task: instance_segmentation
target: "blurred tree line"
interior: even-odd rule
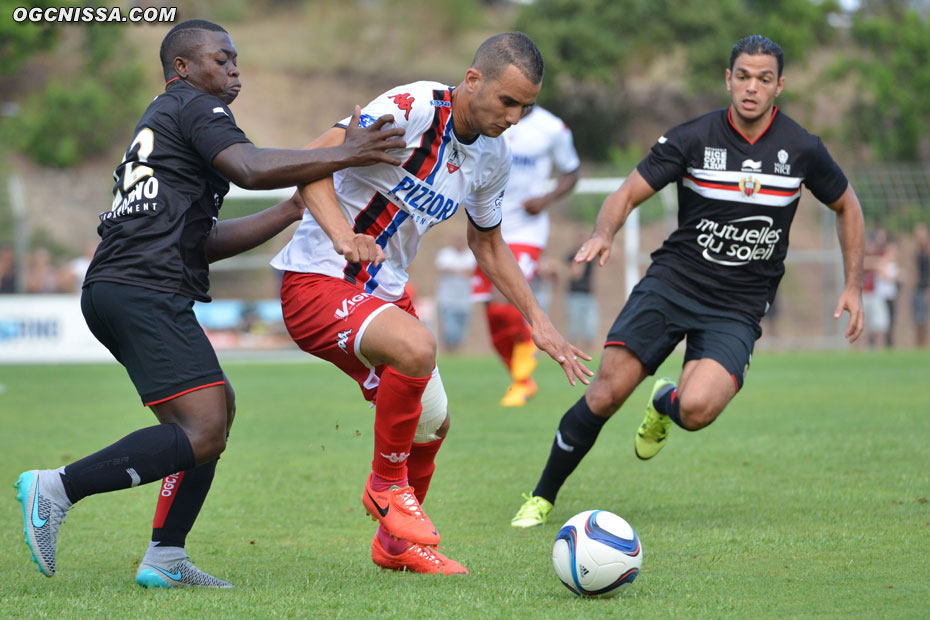
[[[54,55],[55,61],[42,85],[12,110],[6,110],[0,126],[0,142],[28,156],[39,165],[65,167],[78,164],[87,157],[106,152],[125,130],[126,122],[131,123],[139,113],[139,87],[142,77],[141,67],[129,51],[124,35],[125,29],[109,24],[82,24],[77,27],[69,24],[15,23],[11,17],[15,8],[23,3],[11,0],[0,0],[0,84],[5,88],[25,80],[20,69],[38,53],[68,45],[69,53],[61,52]],[[72,6],[77,5],[98,6],[92,2],[46,2],[31,2],[27,7]]]
[[[495,25],[499,30],[518,29],[527,32],[545,52],[546,76],[540,102],[564,118],[573,129],[581,156],[596,161],[633,157],[653,138],[635,134],[645,118],[664,129],[727,102],[722,80],[732,44],[746,34],[762,33],[781,44],[792,69],[805,62],[822,63],[826,82],[807,92],[792,91],[791,82],[784,97],[787,102],[829,97],[831,86],[854,83],[856,91],[851,103],[838,105],[829,126],[811,128],[844,137],[855,152],[875,160],[930,161],[930,27],[927,0],[861,0],[855,10],[844,12],[836,0],[719,0],[705,4],[682,0],[537,0],[515,9],[513,23]],[[47,80],[38,88],[30,82],[31,97],[18,102],[18,112],[0,120],[0,141],[43,165],[70,166],[110,148],[117,133],[136,118],[144,102],[138,101],[142,71],[123,36],[126,29],[105,25],[46,25],[14,22],[9,17],[20,2],[0,0],[0,87],[8,93],[23,83],[24,64],[48,49],[56,50]],[[433,0],[422,5],[461,28],[475,27],[474,15],[493,3],[470,0],[442,3]],[[297,6],[299,0],[267,0],[257,3],[233,2],[225,9],[247,22],[250,11],[266,11]],[[345,11],[356,13],[379,0],[345,2]],[[52,6],[52,2],[41,0],[29,6]],[[58,5],[93,3],[86,0]]]
[[[697,3],[686,0],[537,0],[520,11],[514,27],[529,34],[546,53],[547,77],[539,101],[562,117],[572,127],[579,149],[587,159],[608,160],[612,147],[629,147],[636,124],[649,117],[664,128],[728,103],[722,83],[732,45],[746,34],[763,34],[782,45],[787,65],[797,65],[809,58],[830,58],[827,74],[830,81],[809,93],[792,92],[790,84],[783,98],[828,97],[831,86],[852,79],[858,91],[850,110],[838,109],[833,128],[853,146],[868,146],[874,159],[930,160],[930,28],[926,0],[864,0],[855,11],[844,13],[836,0],[725,0]],[[648,96],[635,98],[636,86],[648,82]]]

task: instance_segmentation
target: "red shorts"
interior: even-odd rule
[[[284,276],[281,289],[281,299],[284,322],[291,337],[303,351],[330,362],[357,381],[366,400],[373,401],[383,366],[373,366],[360,351],[361,338],[372,319],[388,307],[396,306],[417,318],[410,297],[406,292],[398,301],[388,302],[365,292],[361,287],[337,278],[320,274],[288,272]]]
[[[535,246],[520,244],[507,244],[514,255],[520,268],[529,283],[537,273],[543,248]],[[476,267],[472,280],[472,301],[486,301],[491,300],[492,284],[486,275],[481,271],[480,267]]]

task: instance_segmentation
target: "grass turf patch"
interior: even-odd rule
[[[0,507],[0,617],[397,618],[754,618],[869,617],[924,618],[930,615],[930,582],[922,560],[930,554],[930,400],[925,387],[930,358],[926,353],[774,353],[757,355],[743,390],[714,424],[696,434],[673,428],[668,447],[651,462],[639,462],[633,454],[633,437],[652,381],[645,382],[604,429],[596,445],[564,487],[547,526],[515,532],[508,523],[544,465],[559,418],[583,391],[569,386],[554,363],[543,361],[537,373],[540,393],[524,408],[502,409],[497,404],[508,383],[500,364],[489,358],[449,358],[439,360],[454,420],[425,507],[442,535],[444,551],[470,569],[468,578],[440,578],[380,571],[370,562],[369,547],[375,526],[365,515],[359,499],[371,459],[372,415],[353,382],[328,365],[229,362],[224,366],[238,394],[238,416],[210,496],[187,545],[197,565],[238,586],[232,591],[145,591],[134,584],[135,569],[146,547],[157,491],[156,484],[85,499],[71,512],[60,537],[57,576],[48,580],[37,572],[22,541],[21,513],[12,489]],[[63,466],[153,421],[118,365],[0,367],[0,477],[11,484],[24,468]],[[607,509],[628,519],[643,540],[644,566],[635,584],[615,600],[577,600],[556,580],[549,555],[557,528],[574,513],[593,508]],[[658,372],[676,376],[681,358],[673,358]]]

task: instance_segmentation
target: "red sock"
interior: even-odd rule
[[[486,306],[486,313],[492,344],[507,367],[510,368],[513,348],[516,343],[531,340],[531,332],[521,313],[512,304],[488,302]]]
[[[385,530],[383,526],[379,525],[376,535],[383,549],[391,555],[399,555],[405,551],[411,544],[411,542],[407,540],[394,538]]]
[[[410,457],[407,462],[408,472],[408,482],[414,489],[414,493],[418,501],[422,504],[429,488],[431,479],[435,469],[435,457],[445,438],[441,438],[431,442],[412,445]]]
[[[404,480],[407,476],[406,461],[410,453],[418,422],[422,409],[421,398],[430,377],[410,377],[402,374],[387,365],[381,375],[375,402],[374,445],[374,456],[371,469],[376,475],[389,480]]]
[[[400,479],[386,479],[374,473],[370,474],[370,485],[373,490],[378,491],[385,491],[396,485],[402,487],[407,485],[408,483],[406,478]]]

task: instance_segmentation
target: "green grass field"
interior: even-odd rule
[[[849,353],[758,354],[744,389],[715,424],[696,434],[674,429],[668,447],[650,463],[636,460],[631,445],[651,382],[643,385],[602,433],[598,443],[564,488],[548,525],[528,531],[513,531],[508,521],[537,479],[561,413],[583,393],[568,386],[553,362],[541,363],[539,395],[526,408],[505,411],[496,404],[507,383],[500,366],[489,358],[440,359],[453,414],[452,432],[442,451],[426,508],[442,535],[446,552],[469,567],[471,576],[446,578],[379,571],[370,561],[369,546],[374,529],[358,499],[371,461],[372,414],[351,381],[325,364],[228,362],[224,365],[238,393],[239,415],[211,493],[187,547],[199,566],[238,585],[233,591],[146,591],[133,584],[134,571],[147,543],[157,490],[155,484],[84,500],[72,511],[59,539],[58,574],[51,580],[39,575],[22,540],[21,514],[11,487],[0,505],[0,618],[555,618],[930,618],[930,393],[930,354]],[[0,366],[0,481],[11,486],[22,469],[64,465],[154,420],[140,404],[121,366]],[[615,600],[576,599],[555,577],[548,554],[561,523],[577,512],[595,507],[617,512],[635,527],[644,545],[644,567],[634,585]],[[659,372],[676,373],[681,359],[675,357]]]

